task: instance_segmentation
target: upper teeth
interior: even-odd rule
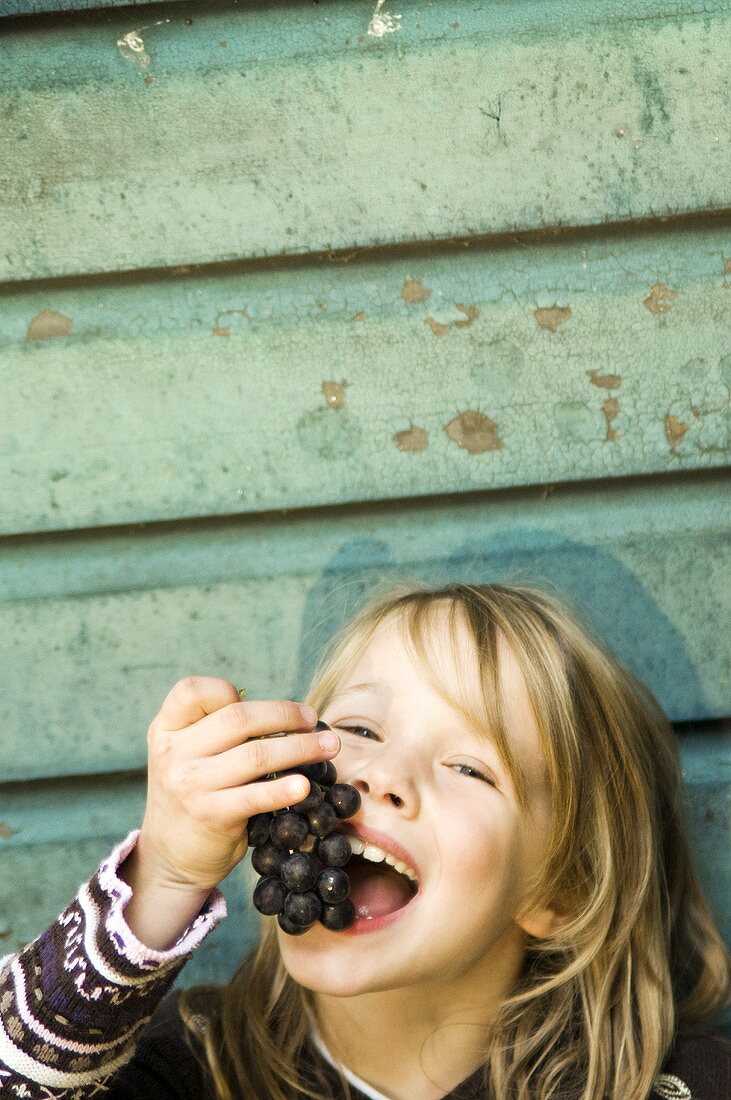
[[[392,855],[387,853],[374,844],[366,843],[359,838],[351,835],[349,839],[353,853],[373,862],[380,862],[385,861],[400,873],[404,875],[417,885],[419,881],[414,871],[407,865]]]

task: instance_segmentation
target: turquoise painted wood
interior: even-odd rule
[[[349,264],[307,263],[219,270],[181,276],[128,276],[120,280],[9,288],[0,293],[0,453],[6,471],[0,482],[0,530],[15,533],[330,504],[725,465],[728,461],[731,367],[730,222],[719,218],[715,224],[573,234],[550,244],[533,233],[506,243],[354,259]]]
[[[0,865],[0,956],[16,950],[35,937],[61,910],[117,842],[142,822],[146,787],[141,777],[103,779],[104,797],[100,797],[99,780],[92,779],[0,787]],[[708,900],[725,935],[731,940],[731,918],[726,901],[731,891],[731,865],[717,856],[727,845],[729,812],[731,808],[731,737],[724,732],[700,729],[679,739],[685,791],[685,811],[695,855]],[[257,935],[259,918],[250,903],[253,874],[248,856],[222,884],[230,914],[188,962],[178,984],[185,986],[203,980],[225,982]]]
[[[113,771],[141,766],[146,761],[146,729],[174,681],[187,674],[218,675],[248,689],[252,698],[301,698],[325,641],[374,584],[400,578],[499,580],[552,585],[575,601],[625,662],[649,684],[674,720],[720,717],[729,713],[728,654],[722,640],[729,620],[729,484],[725,476],[697,475],[692,479],[634,480],[587,487],[476,496],[295,515],[232,520],[45,539],[6,539],[0,545],[0,662],[5,680],[0,778],[6,780]]]
[[[720,0],[636,0],[630,5],[605,0],[579,5],[567,0],[456,5],[450,0],[426,0],[417,7],[393,0],[394,33],[368,35],[372,5],[347,0],[211,7],[201,0],[186,7],[96,12],[29,24],[23,18],[7,23],[0,80],[0,281],[199,263],[554,227],[665,217],[731,207],[729,62],[731,10]]]
[[[51,13],[65,13],[94,8],[94,9],[145,5],[158,2],[158,0],[0,0],[0,17],[5,16]],[[178,2],[178,0],[166,0],[166,3]]]

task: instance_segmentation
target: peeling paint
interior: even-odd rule
[[[393,33],[399,29],[399,24],[402,18],[400,14],[396,15],[386,12],[382,10],[385,0],[377,0],[376,7],[369,23],[367,32],[369,36],[380,38],[389,33]]]
[[[593,384],[598,387],[602,388],[611,389],[618,388],[621,384],[622,380],[622,376],[617,374],[611,374],[601,375],[599,371],[594,369],[586,372]]]
[[[119,52],[122,57],[133,62],[140,73],[146,73],[151,66],[152,59],[147,50],[141,32],[171,22],[169,18],[131,31],[117,40],[116,45]]]
[[[550,308],[540,308],[535,310],[534,315],[539,326],[546,328],[553,332],[557,331],[558,326],[565,323],[571,316],[571,308],[554,306]]]
[[[230,327],[214,327],[212,330],[212,335],[222,337],[230,337]]]
[[[614,442],[621,436],[612,425],[612,421],[617,417],[620,407],[618,399],[614,397],[611,397],[606,399],[602,406],[602,411],[606,420],[606,433],[604,442]]]
[[[441,337],[447,334],[450,330],[450,324],[443,324],[437,321],[432,317],[428,315],[425,319],[425,323],[431,330],[436,337]]]
[[[460,414],[443,427],[448,438],[464,449],[474,454],[503,449],[504,445],[498,434],[498,424],[487,416],[477,411],[469,410]]]
[[[366,312],[361,311],[348,318],[348,322],[362,322],[366,320],[368,316]]]
[[[5,823],[0,822],[0,838],[7,839],[14,835],[16,831],[11,827]]]
[[[669,414],[665,418],[664,423],[666,438],[673,452],[682,443],[690,425],[681,421],[674,415]]]
[[[668,312],[671,307],[671,300],[677,297],[677,292],[671,289],[665,284],[657,284],[649,288],[649,297],[644,300],[644,304],[648,310],[656,314]]]
[[[456,308],[466,316],[466,320],[456,320],[453,322],[453,326],[461,329],[470,327],[479,316],[479,312],[476,305],[466,306],[457,303]]]
[[[394,434],[393,439],[396,443],[399,450],[409,452],[420,452],[426,450],[428,443],[428,432],[422,428],[413,426],[409,429]]]
[[[59,312],[51,311],[42,311],[33,317],[28,325],[27,340],[49,339],[69,335],[72,329],[72,320]]]
[[[344,379],[340,384],[333,381],[323,381],[321,389],[327,405],[332,408],[340,408],[345,404],[346,398],[345,389],[348,384]]]
[[[725,260],[724,269],[724,273],[729,274],[731,274],[731,259],[727,259]]]
[[[422,282],[408,277],[404,282],[401,292],[402,299],[408,304],[419,304],[425,302],[431,296],[432,291],[424,286]]]

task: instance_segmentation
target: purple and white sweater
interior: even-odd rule
[[[142,1029],[194,950],[228,912],[221,891],[213,890],[195,919],[168,951],[156,951],[143,945],[130,930],[122,913],[133,892],[116,872],[135,846],[139,830],[133,830],[112,852],[53,924],[18,954],[0,958],[0,1096],[37,1100],[81,1100],[105,1092],[103,1083],[131,1059]]]
[[[133,849],[140,831],[134,829],[108,856],[58,919],[20,953],[0,958],[0,1099],[5,1100],[82,1100],[103,1095],[109,1100],[210,1100],[211,1084],[185,1041],[174,992],[166,996],[187,959],[228,912],[222,892],[213,890],[195,919],[169,950],[159,952],[142,945],[129,928],[122,913],[133,891],[118,875],[118,869]],[[731,1100],[731,1044],[719,1036],[678,1037],[647,1100]],[[333,1097],[343,1095],[334,1060],[314,1031],[303,1050],[302,1069],[308,1064],[329,1082]],[[479,1070],[446,1096],[443,1100],[485,1100]],[[351,1086],[353,1100],[389,1100],[380,1092],[341,1066]]]

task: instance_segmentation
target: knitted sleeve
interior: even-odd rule
[[[227,913],[225,898],[219,890],[213,890],[195,919],[169,950],[159,951],[146,947],[136,938],[124,920],[123,910],[133,894],[131,889],[116,873],[135,845],[140,830],[133,830],[110,854],[55,922],[18,954],[0,958],[0,1097],[27,1100],[82,1100],[108,1092],[103,1083],[131,1060],[143,1028],[194,950]]]

